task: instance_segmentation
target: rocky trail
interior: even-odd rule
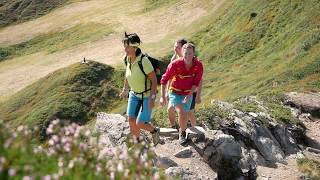
[[[233,105],[222,101],[215,101],[215,103],[227,112],[230,112],[229,121],[216,117],[214,121],[219,122],[220,126],[217,130],[210,128],[210,123],[203,123],[199,126],[187,128],[187,134],[189,141],[186,146],[181,146],[178,141],[178,134],[177,130],[169,128],[161,128],[160,132],[161,138],[160,144],[153,148],[157,156],[155,163],[156,166],[163,169],[168,177],[183,179],[248,179],[269,180],[286,179],[284,180],[305,179],[310,179],[298,169],[297,159],[306,157],[315,160],[320,160],[319,140],[320,122],[308,113],[292,107],[292,113],[297,116],[306,128],[304,132],[307,136],[301,137],[302,132],[296,133],[304,130],[294,126],[288,127],[275,121],[268,114],[263,112],[257,113],[246,113],[234,108]],[[112,115],[104,113],[99,113],[96,124],[96,129],[104,135],[100,142],[108,146],[121,146],[125,145],[125,137],[130,133],[128,124],[124,116],[118,115]],[[269,129],[261,124],[261,117],[266,118],[271,125]],[[312,140],[302,143],[298,140],[302,138]],[[251,97],[246,100],[256,101],[255,97]]]

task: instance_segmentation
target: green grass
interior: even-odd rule
[[[174,4],[180,0],[146,0],[146,3],[144,8],[144,12],[146,12],[158,9],[158,8],[166,6],[168,7],[173,4]]]
[[[12,0],[8,1],[4,1],[0,2],[0,27],[4,27],[10,25],[20,23],[34,19],[42,16],[47,14],[53,10],[63,6],[64,5],[76,2],[83,1],[87,1],[85,0],[47,0],[39,1],[19,0]]]
[[[305,90],[320,91],[318,83],[320,75],[319,67],[320,57],[319,28],[316,21],[320,16],[320,4],[316,1],[277,1],[267,2],[241,0],[243,1],[234,1],[232,5],[222,15],[211,22],[208,26],[191,37],[191,40],[196,43],[200,53],[200,57],[204,62],[206,69],[204,83],[204,92],[205,96],[232,101],[247,95],[253,95],[265,92],[282,92],[296,90]],[[251,13],[256,13],[256,17],[251,17]],[[208,97],[207,101],[211,101]]]
[[[50,122],[52,120],[57,118],[65,120],[70,120],[79,124],[84,124],[99,111],[106,111],[110,110],[117,104],[118,100],[119,89],[122,88],[123,76],[123,72],[115,71],[112,67],[95,62],[91,62],[87,64],[82,64],[78,63],[59,70],[43,78],[31,85],[25,88],[0,105],[0,111],[1,117],[4,121],[14,127],[23,124],[27,124],[32,126],[36,126],[40,128],[40,138],[42,139],[46,138],[45,130]]]
[[[98,40],[108,35],[113,32],[110,27],[102,24],[88,23],[90,24],[77,25],[64,31],[60,32],[50,33],[38,36],[30,40],[14,45],[7,47],[0,47],[0,61],[12,58],[14,57],[26,55],[42,51],[44,51],[48,53],[52,53],[65,50],[86,42],[93,42]]]
[[[33,133],[35,127],[21,126],[16,129],[11,129],[4,122],[0,121],[0,129],[6,129],[6,131],[0,131],[0,179],[23,179],[23,177],[29,177],[35,179],[45,179],[45,177],[52,179],[65,179],[69,180],[76,179],[112,179],[112,175],[116,179],[150,179],[150,177],[157,179],[166,179],[163,170],[152,167],[155,156],[154,152],[146,145],[138,144],[133,146],[131,141],[128,140],[127,145],[131,150],[123,149],[102,147],[98,145],[99,139],[99,135],[92,134],[87,129],[74,124],[65,124],[61,127],[63,123],[59,122],[50,124],[52,131],[50,134],[50,140],[41,144],[34,142],[35,137]],[[142,153],[144,157],[143,162],[141,158]]]
[[[310,179],[311,180],[315,180],[320,179],[320,162],[318,161],[306,158],[301,158],[303,159],[298,159],[297,162],[298,166],[300,171],[306,174]]]

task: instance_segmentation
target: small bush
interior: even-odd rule
[[[78,63],[57,71],[43,78],[37,82],[25,88],[12,97],[7,101],[0,105],[0,114],[4,115],[3,120],[10,123],[13,127],[15,127],[21,124],[27,124],[37,126],[40,128],[40,137],[43,141],[46,137],[45,129],[52,119],[58,118],[70,120],[80,124],[84,124],[96,114],[94,112],[111,110],[113,106],[117,104],[118,100],[118,96],[120,89],[120,81],[123,81],[123,77],[120,78],[121,72],[117,72],[111,67],[95,62],[90,62],[87,64],[82,64]]]
[[[235,108],[245,112],[259,112],[260,108],[259,110],[258,104],[254,102],[250,102],[246,103],[240,101],[236,101],[233,103],[235,106]]]
[[[268,112],[271,116],[273,118],[280,122],[282,122],[288,124],[298,124],[299,122],[299,120],[295,117],[292,114],[290,109],[284,106],[282,102],[284,101],[284,96],[283,94],[275,93],[265,93],[260,95],[259,94],[259,99],[261,99],[268,110]]]
[[[299,170],[307,175],[311,180],[315,180],[320,179],[320,162],[318,161],[306,158],[300,158],[302,159],[297,159],[297,162]]]
[[[138,144],[131,146],[130,151],[126,148],[121,149],[104,147],[98,145],[99,140],[99,136],[93,137],[90,131],[74,123],[69,124],[55,119],[48,127],[46,133],[50,138],[41,145],[34,141],[34,132],[38,130],[35,128],[31,129],[26,126],[20,126],[14,131],[2,122],[0,122],[0,129],[6,129],[6,131],[0,131],[0,179],[22,179],[26,178],[37,179],[151,179],[164,179],[164,173],[153,167],[153,162],[155,155],[153,151],[149,149],[148,145]]]
[[[155,126],[162,127],[170,127],[170,123],[168,119],[167,108],[165,107],[161,107],[156,109],[155,109],[153,113],[152,122]]]
[[[227,118],[229,113],[222,110],[219,106],[215,105],[208,105],[198,109],[196,112],[196,117],[198,122],[200,123],[202,122],[207,123],[212,126],[213,129],[217,129],[219,126],[221,120]]]

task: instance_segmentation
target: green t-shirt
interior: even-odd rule
[[[153,67],[151,63],[147,58],[148,57],[143,57],[141,60],[141,55],[140,55],[136,57],[136,61],[132,64],[131,65],[131,70],[130,67],[130,59],[131,58],[127,57],[126,77],[131,90],[137,93],[145,91],[145,76],[141,70],[138,64],[138,61],[142,61],[142,64],[144,71],[147,75],[153,71],[154,71]],[[151,82],[149,78],[147,76],[147,88],[148,90],[151,86]],[[144,93],[144,97],[146,97],[150,96],[150,91]],[[141,97],[141,95],[138,95],[138,97]]]

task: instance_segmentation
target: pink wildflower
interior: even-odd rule
[[[16,174],[16,170],[12,168],[11,169],[10,168],[8,172],[9,176],[15,176]]]

